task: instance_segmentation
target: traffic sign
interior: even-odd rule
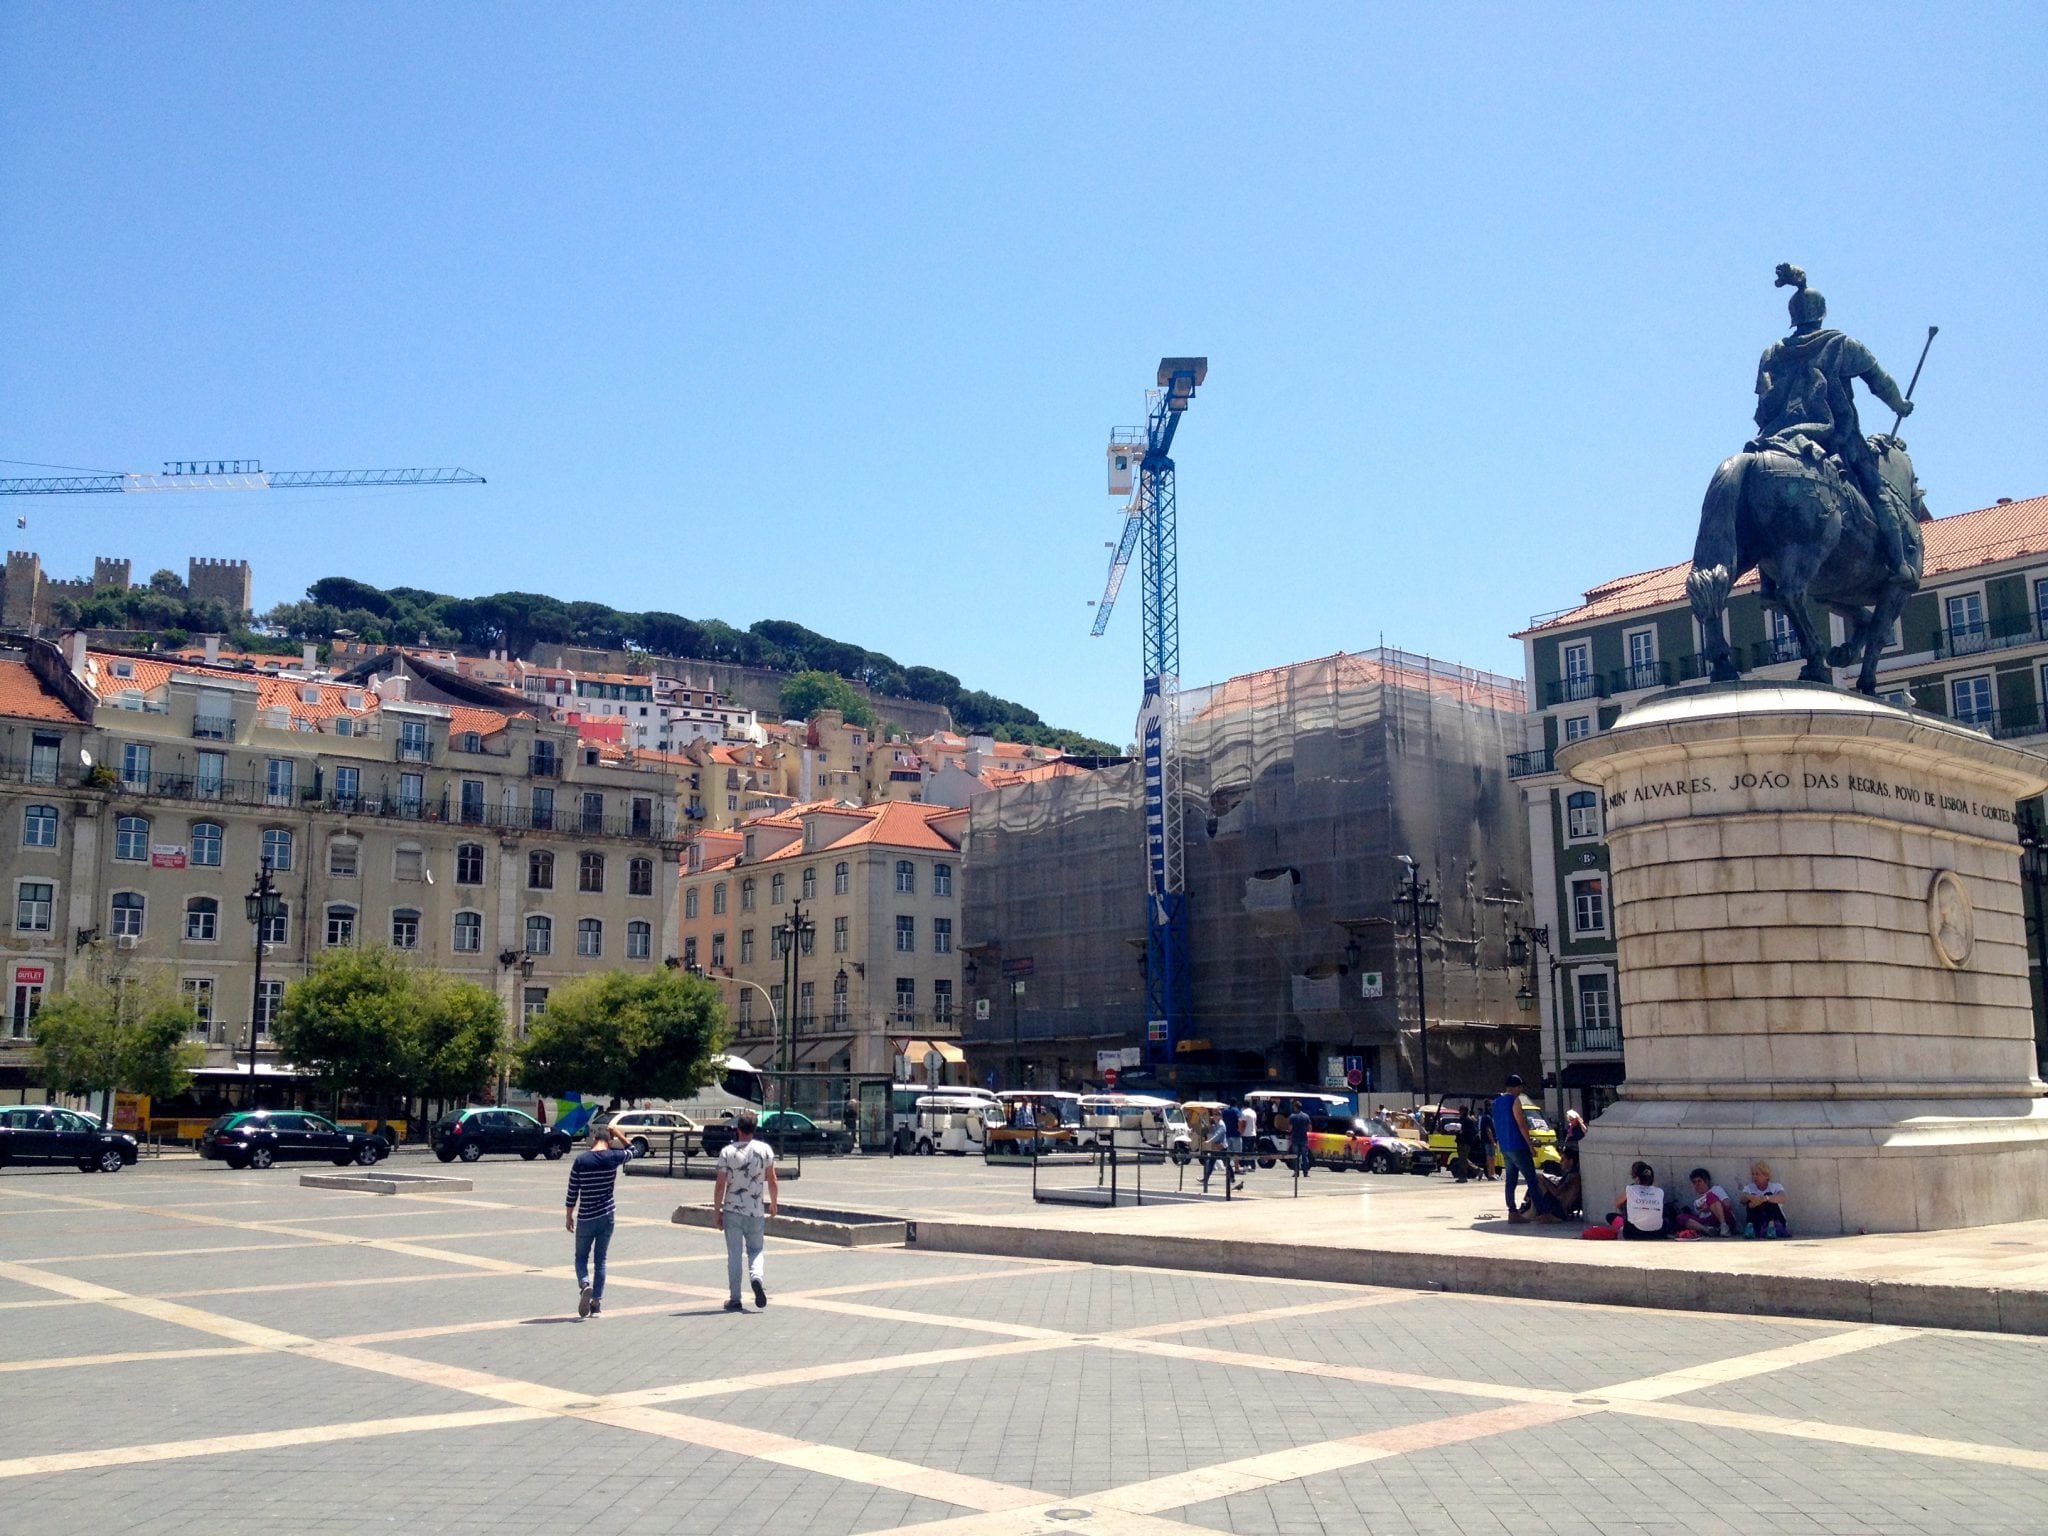
[[[1368,998],[1382,998],[1384,994],[1383,973],[1376,971],[1361,972],[1361,996]]]
[[[1162,1042],[1166,1040],[1168,1035],[1167,1021],[1162,1019],[1148,1020],[1147,1031],[1148,1040],[1156,1042]]]
[[[1362,1088],[1364,1081],[1364,1074],[1362,1070],[1354,1068],[1347,1071],[1345,1080],[1348,1086],[1354,1089]]]
[[[1104,1077],[1106,1087],[1114,1089],[1117,1083],[1119,1072],[1117,1068],[1112,1067],[1105,1070]]]

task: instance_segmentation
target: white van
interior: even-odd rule
[[[917,1155],[983,1153],[987,1149],[989,1128],[1003,1124],[1003,1111],[992,1095],[980,1093],[935,1092],[917,1098],[911,1148]]]
[[[1083,1144],[1163,1152],[1178,1162],[1187,1163],[1193,1154],[1193,1136],[1180,1103],[1158,1096],[1113,1093],[1081,1096],[1078,1100]]]

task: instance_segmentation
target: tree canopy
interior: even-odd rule
[[[82,976],[44,1004],[31,1025],[39,1069],[47,1086],[59,1092],[83,1097],[120,1088],[166,1098],[184,1089],[204,1051],[191,1040],[199,1022],[192,1008],[169,985],[125,978],[119,983]]]
[[[577,1093],[621,1099],[685,1097],[713,1078],[712,1058],[722,1050],[728,1032],[724,1005],[716,983],[674,969],[648,974],[609,972],[583,978],[553,991],[544,1010],[529,1022],[526,1035],[515,1051],[514,1077],[523,1088],[546,1095]]]
[[[867,699],[859,693],[841,676],[818,670],[808,670],[795,674],[782,685],[778,698],[779,708],[784,719],[807,720],[821,710],[832,709],[840,711],[847,723],[871,729],[875,723],[874,712]]]
[[[309,975],[287,987],[275,1021],[275,1039],[282,1057],[311,1072],[326,1087],[352,1090],[374,1102],[405,1093],[445,1099],[465,1098],[481,1090],[498,1069],[503,1054],[504,1022],[502,1003],[487,988],[420,970],[387,948],[338,950],[323,956]]]

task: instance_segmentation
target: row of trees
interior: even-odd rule
[[[520,1086],[549,1096],[576,1093],[613,1098],[680,1097],[709,1080],[728,1033],[723,1004],[715,983],[679,972],[597,974],[558,988],[517,1045],[508,1041],[502,1001],[488,988],[420,968],[392,951],[372,948],[331,954],[286,990],[274,1024],[276,1051],[325,1089],[349,1095],[378,1114],[404,1099],[459,1101],[482,1095],[506,1070]],[[44,1006],[32,1026],[45,1085],[67,1095],[101,1098],[103,1115],[116,1087],[168,1099],[185,1089],[204,1052],[192,1039],[199,1020],[178,994],[164,984],[125,978],[80,978]]]

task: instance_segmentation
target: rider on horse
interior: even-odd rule
[[[1901,519],[1886,493],[1875,453],[1861,431],[1851,381],[1861,378],[1874,396],[1903,417],[1914,409],[1868,348],[1840,331],[1822,327],[1826,306],[1820,291],[1808,287],[1803,270],[1785,263],[1777,268],[1776,285],[1794,288],[1788,307],[1793,325],[1792,335],[1769,346],[1761,359],[1756,383],[1758,436],[1749,446],[1753,452],[1769,445],[1797,453],[1796,437],[1803,436],[1840,460],[1846,474],[1867,503],[1892,566],[1903,572],[1907,565]]]

